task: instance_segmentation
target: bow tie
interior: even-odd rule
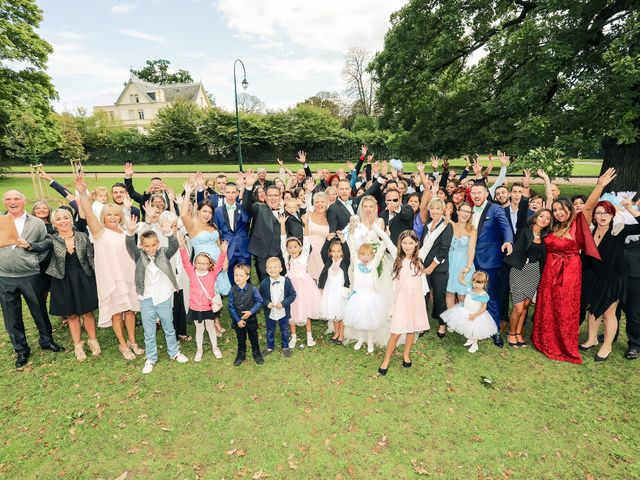
[[[273,281],[275,282],[271,282],[271,284],[272,286],[280,283],[280,281]]]
[[[358,268],[361,272],[366,273],[367,273],[371,272],[371,268],[370,268],[365,265],[361,263],[358,264]]]
[[[351,201],[350,199],[345,201],[343,200],[340,201],[345,205],[347,205],[351,206],[352,204],[352,200]]]
[[[484,208],[481,206],[474,206],[473,209],[473,213],[482,213],[482,212]]]
[[[237,207],[237,205],[235,204],[232,205],[226,204],[226,209],[229,211],[235,211]]]

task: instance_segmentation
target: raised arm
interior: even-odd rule
[[[180,216],[187,231],[191,236],[194,229],[194,223],[192,216],[190,201],[191,202],[190,198],[195,186],[191,180],[182,184],[185,192],[180,209]]]
[[[92,202],[89,198],[87,192],[87,187],[82,173],[75,176],[75,186],[78,193],[78,201],[85,215],[85,219],[92,234],[95,239],[99,238],[104,230],[104,227],[94,213],[92,207]]]
[[[387,250],[388,250],[394,259],[397,255],[397,247],[393,243],[390,238],[384,230],[380,228],[380,227],[375,221],[372,227],[374,231],[382,241],[385,245]]]
[[[591,223],[594,209],[606,186],[613,181],[617,174],[614,168],[609,168],[598,178],[597,183],[587,200],[583,208],[582,213],[586,219],[587,223]]]
[[[545,208],[552,209],[553,202],[553,198],[552,187],[550,179],[544,170],[538,169],[537,173],[543,180],[545,184]]]
[[[128,162],[129,163],[125,163],[124,170],[124,182],[128,193],[130,197],[141,205],[143,200],[143,195],[135,191],[133,184],[132,178],[134,174],[133,164]]]
[[[492,197],[493,198],[495,194],[495,190],[500,186],[504,184],[506,178],[508,159],[507,155],[505,153],[501,153],[500,159],[501,165],[500,172],[496,180],[489,190]]]

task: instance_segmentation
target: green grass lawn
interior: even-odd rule
[[[208,349],[201,363],[177,364],[168,361],[162,335],[158,335],[160,359],[152,375],[142,376],[143,358],[128,364],[119,353],[111,330],[98,331],[104,354],[79,365],[71,351],[58,354],[39,351],[33,321],[27,317],[28,336],[33,352],[32,363],[20,372],[13,369],[14,355],[6,333],[0,334],[0,387],[3,439],[0,449],[0,477],[10,479],[61,478],[114,479],[128,471],[127,479],[220,478],[333,478],[484,478],[533,479],[640,478],[637,408],[640,403],[638,364],[621,359],[625,344],[621,337],[607,363],[595,364],[589,351],[582,366],[550,361],[532,348],[499,350],[489,341],[483,341],[477,354],[468,354],[459,335],[449,334],[441,341],[430,331],[414,348],[412,369],[402,369],[399,354],[393,360],[386,378],[375,374],[383,355],[380,348],[372,355],[328,343],[323,322],[313,322],[318,346],[299,350],[288,360],[277,351],[260,367],[250,359],[240,367],[233,367],[235,336],[229,331],[220,342],[224,358],[216,361]],[[71,350],[70,334],[53,318],[55,338]],[[187,342],[182,349],[192,360],[195,350],[194,342]],[[222,325],[229,326],[226,313]],[[140,327],[136,335],[142,344]]]
[[[238,167],[234,164],[168,164],[146,165],[135,165],[135,170],[140,173],[151,172],[195,172],[199,170],[205,172],[238,172]],[[576,159],[574,165],[573,176],[599,176],[602,159]],[[123,165],[94,165],[89,162],[85,165],[85,171],[92,173],[111,172],[118,173],[123,171]],[[245,162],[245,170],[252,169],[265,168],[270,172],[277,173],[280,167],[274,162],[269,164]],[[326,168],[333,171],[345,165],[339,163],[311,162],[310,163],[313,172],[320,168]],[[68,165],[53,165],[45,167],[48,173],[61,173],[70,174],[72,168]],[[28,173],[30,170],[29,166],[12,166],[10,172],[21,173]],[[464,167],[465,163],[463,159],[451,160],[451,165],[461,171]],[[403,167],[408,171],[415,171],[415,162],[406,162]],[[296,161],[286,163],[287,168],[294,170],[300,166]],[[499,170],[499,161],[495,160],[494,172],[497,174]],[[485,157],[481,157],[484,166],[488,163]]]

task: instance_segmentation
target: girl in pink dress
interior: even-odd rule
[[[311,328],[311,319],[319,316],[321,300],[321,294],[315,282],[307,272],[307,267],[310,249],[310,244],[308,234],[308,217],[304,216],[303,220],[305,224],[303,241],[302,243],[295,237],[286,238],[286,216],[282,214],[279,218],[281,229],[281,249],[287,272],[286,276],[291,280],[296,293],[296,299],[291,305],[291,313],[290,324],[291,336],[288,348],[295,348],[297,340],[296,331],[296,326],[305,326],[307,334],[307,346],[311,347],[315,345]]]
[[[423,272],[423,263],[419,256],[419,242],[418,238],[413,230],[408,230],[401,233],[398,239],[398,246],[393,245],[388,235],[375,224],[374,229],[384,242],[388,250],[394,258],[392,277],[394,282],[394,300],[391,311],[392,318],[389,337],[385,357],[378,371],[382,375],[386,375],[390,361],[401,335],[406,334],[406,338],[403,355],[403,366],[408,369],[412,364],[409,354],[417,332],[425,331],[429,329],[428,319],[424,295],[427,289]]]

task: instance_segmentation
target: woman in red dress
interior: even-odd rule
[[[577,214],[569,198],[561,197],[554,201],[552,207],[554,222],[552,232],[544,238],[547,255],[537,294],[537,302],[534,317],[532,340],[535,347],[548,357],[555,360],[581,364],[582,360],[578,347],[582,267],[580,255],[581,250],[587,255],[600,259],[599,253],[593,241],[588,225],[591,221],[593,210],[603,190],[615,177],[615,169],[609,169],[599,178],[596,186],[589,197],[581,212]]]

